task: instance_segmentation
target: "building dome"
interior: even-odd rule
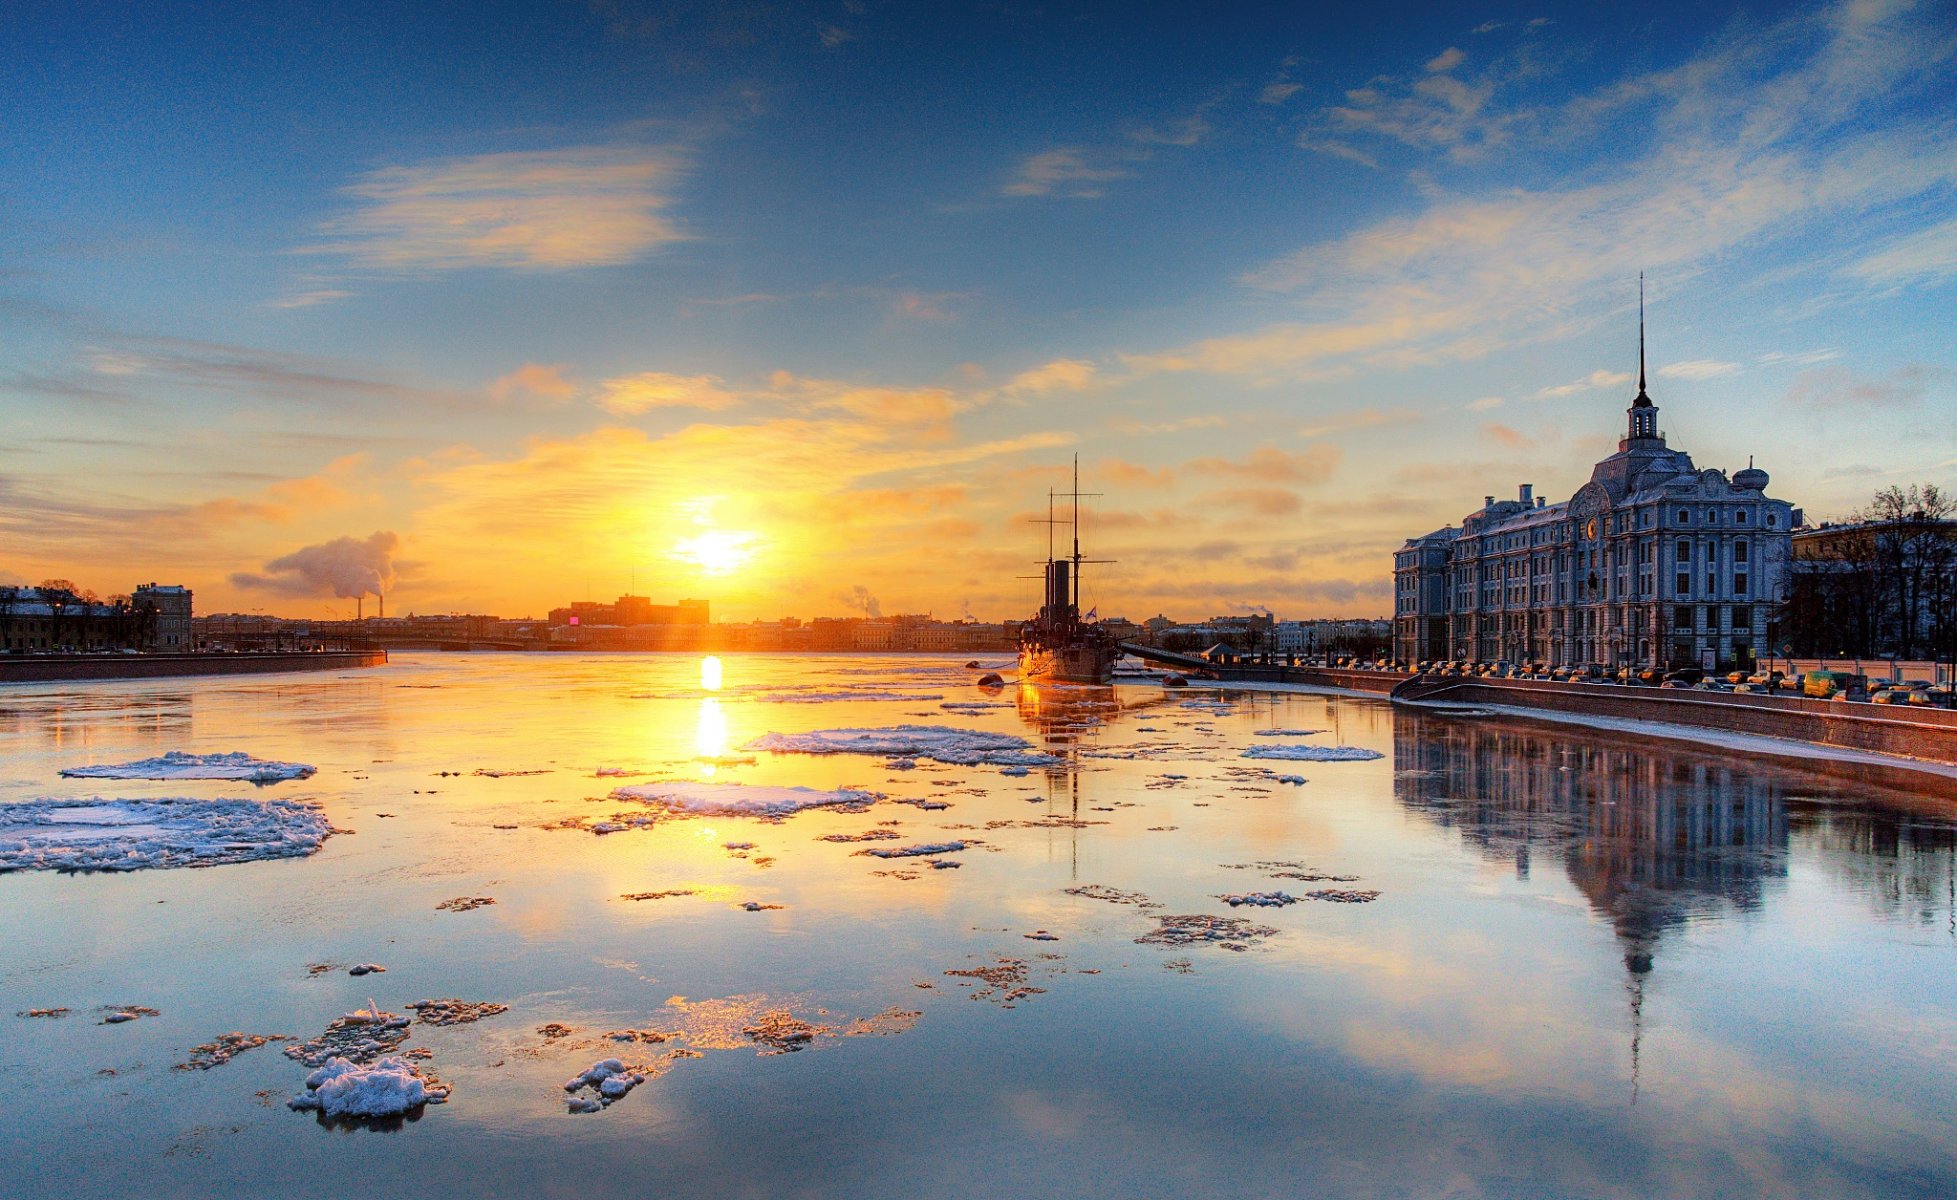
[[[1746,490],[1764,491],[1770,481],[1768,473],[1749,464],[1747,468],[1735,473],[1731,481],[1734,486]]]

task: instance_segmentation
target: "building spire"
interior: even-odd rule
[[[1639,378],[1639,396],[1646,395],[1645,340],[1644,300],[1644,276],[1641,270],[1640,275],[1640,292],[1639,361],[1640,365]]]

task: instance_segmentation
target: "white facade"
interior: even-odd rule
[[[1668,448],[1640,372],[1640,384],[1618,452],[1595,465],[1591,480],[1568,501],[1549,505],[1523,484],[1515,501],[1490,498],[1460,523],[1410,540],[1396,553],[1394,650],[1397,658],[1653,667],[1747,665],[1769,650],[1770,622],[1788,587],[1791,531],[1798,522],[1797,509],[1764,494],[1769,475],[1751,466],[1732,474],[1695,467],[1687,453]]]

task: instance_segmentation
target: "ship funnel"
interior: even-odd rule
[[[1045,604],[1050,613],[1057,615],[1066,612],[1071,604],[1071,592],[1070,579],[1071,563],[1066,560],[1056,560],[1046,564],[1046,591]]]

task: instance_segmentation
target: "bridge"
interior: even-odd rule
[[[1118,647],[1125,653],[1148,662],[1217,679],[1280,683],[1384,693],[1409,676],[1404,672],[1357,670],[1268,662],[1226,662],[1124,641]]]

